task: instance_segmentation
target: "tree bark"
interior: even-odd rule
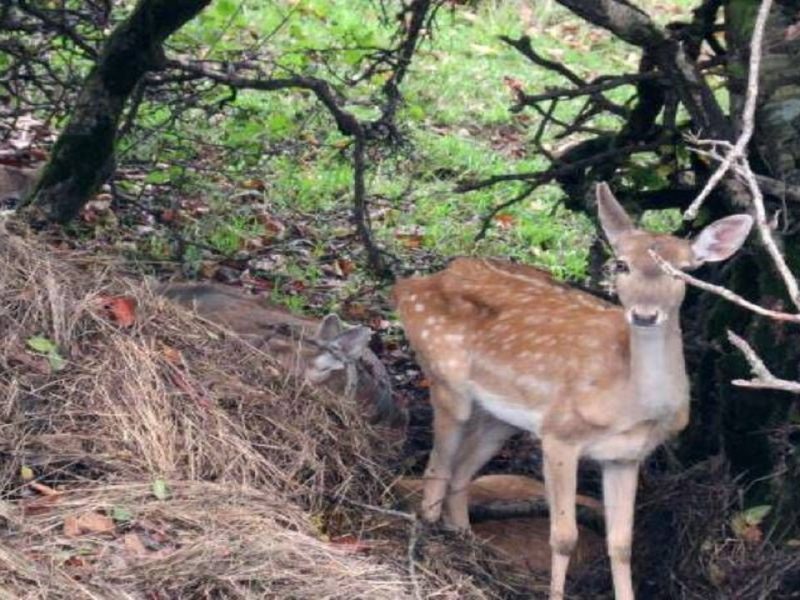
[[[706,297],[700,301],[699,335],[710,342],[698,358],[694,387],[698,399],[683,449],[697,457],[722,452],[728,460],[734,475],[742,475],[748,483],[746,505],[770,504],[787,531],[796,526],[800,517],[800,429],[797,425],[798,406],[796,398],[787,393],[734,387],[729,382],[749,372],[746,363],[726,341],[726,330],[730,329],[747,339],[777,376],[792,380],[800,380],[800,332],[796,326],[757,317],[720,299]],[[750,150],[751,164],[762,172],[787,183],[800,181],[800,65],[797,60],[800,40],[786,40],[787,27],[796,21],[800,0],[786,0],[774,3],[765,34],[755,133]],[[780,279],[767,255],[758,244],[753,244],[748,255],[743,255],[719,272],[720,281],[730,289],[764,306],[791,310],[791,305]],[[728,55],[728,84],[733,122],[739,123],[745,95],[751,36],[758,3],[747,0],[729,0],[724,6]],[[781,236],[782,248],[793,273],[800,273],[800,234],[790,233]],[[797,215],[790,202],[782,217],[795,223]]]
[[[32,193],[23,201],[22,212],[32,223],[67,222],[75,217],[85,203],[113,171],[113,156],[118,126],[125,103],[136,85],[148,71],[161,69],[165,61],[162,45],[166,38],[200,12],[211,0],[139,0],[130,16],[116,27],[107,40],[95,64],[87,76],[67,124],[53,147],[52,155]]]

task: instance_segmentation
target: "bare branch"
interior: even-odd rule
[[[741,133],[735,144],[723,161],[709,179],[704,188],[689,208],[684,212],[684,219],[689,220],[695,218],[702,204],[729,170],[735,162],[746,160],[746,150],[754,130],[755,113],[758,89],[762,51],[763,36],[766,23],[772,4],[772,0],[763,0],[758,12],[752,37],[748,77],[748,91],[742,116],[743,125]]]
[[[724,298],[729,301],[755,313],[780,321],[800,323],[800,315],[771,310],[762,307],[749,301],[728,289],[724,287],[715,285],[696,278],[674,267],[654,251],[650,249],[649,253],[665,272],[684,281],[688,284],[712,293]]]
[[[728,330],[727,334],[729,341],[741,351],[750,366],[752,372],[755,377],[749,380],[739,379],[733,380],[732,384],[742,387],[779,390],[797,394],[800,394],[800,383],[798,382],[781,379],[774,376],[769,370],[761,359],[747,342],[732,331]]]

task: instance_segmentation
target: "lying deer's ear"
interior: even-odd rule
[[[611,246],[616,249],[619,236],[624,233],[634,229],[633,223],[624,209],[614,196],[606,182],[599,182],[595,190],[599,217],[602,228]]]
[[[337,336],[334,342],[345,355],[352,359],[357,359],[361,357],[367,349],[371,337],[373,332],[370,328],[362,326],[357,326],[346,330]]]
[[[326,341],[332,341],[343,331],[343,325],[338,315],[332,313],[324,317],[317,331],[316,336],[319,340]]]
[[[692,242],[692,248],[695,263],[699,265],[706,262],[718,262],[726,259],[736,252],[742,245],[746,239],[753,225],[753,218],[745,213],[726,217],[718,220],[705,227]]]

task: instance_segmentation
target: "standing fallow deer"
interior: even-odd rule
[[[428,462],[421,512],[426,521],[437,521],[444,511],[445,522],[458,529],[469,529],[466,490],[471,479],[512,433],[523,429],[541,439],[546,493],[550,509],[551,599],[563,599],[568,563],[577,539],[575,508],[578,459],[585,456],[600,462],[602,469],[608,550],[616,600],[633,600],[630,560],[636,488],[640,462],[657,446],[686,427],[689,415],[689,389],[678,313],[686,291],[684,282],[665,273],[650,253],[654,252],[680,270],[726,259],[742,245],[752,226],[752,217],[743,214],[726,217],[708,225],[693,241],[638,230],[605,183],[596,190],[600,222],[616,257],[614,281],[621,307],[559,283],[539,269],[501,261],[459,258],[438,274],[401,280],[394,289],[393,299],[409,340],[429,380],[434,414],[434,445]]]
[[[327,388],[336,393],[351,397],[363,408],[371,422],[396,427],[404,425],[406,414],[393,399],[391,380],[383,364],[367,346],[373,331],[365,326],[345,327],[337,315],[330,314],[321,320],[296,316],[279,307],[267,305],[255,297],[237,289],[214,283],[168,283],[156,287],[155,291],[182,306],[190,309],[207,320],[227,328],[273,357],[289,372],[296,376],[304,377],[309,383]]]

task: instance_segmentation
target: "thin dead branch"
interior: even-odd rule
[[[745,340],[733,332],[728,329],[727,334],[729,341],[741,351],[748,363],[755,378],[749,380],[741,379],[737,379],[733,380],[732,384],[742,387],[779,390],[797,394],[800,394],[800,383],[775,377],[767,367],[762,360]]]
[[[741,296],[722,286],[714,285],[694,277],[674,267],[654,251],[650,250],[650,254],[663,270],[671,275],[684,281],[688,284],[703,290],[710,292],[757,314],[780,321],[796,323],[800,323],[800,315],[767,309],[749,301]]]
[[[736,142],[707,182],[704,188],[684,214],[684,219],[694,219],[703,203],[734,164],[746,160],[746,150],[754,131],[755,113],[757,99],[764,30],[772,4],[772,0],[763,0],[757,15],[752,36],[748,78],[748,91],[742,116],[742,131]]]

